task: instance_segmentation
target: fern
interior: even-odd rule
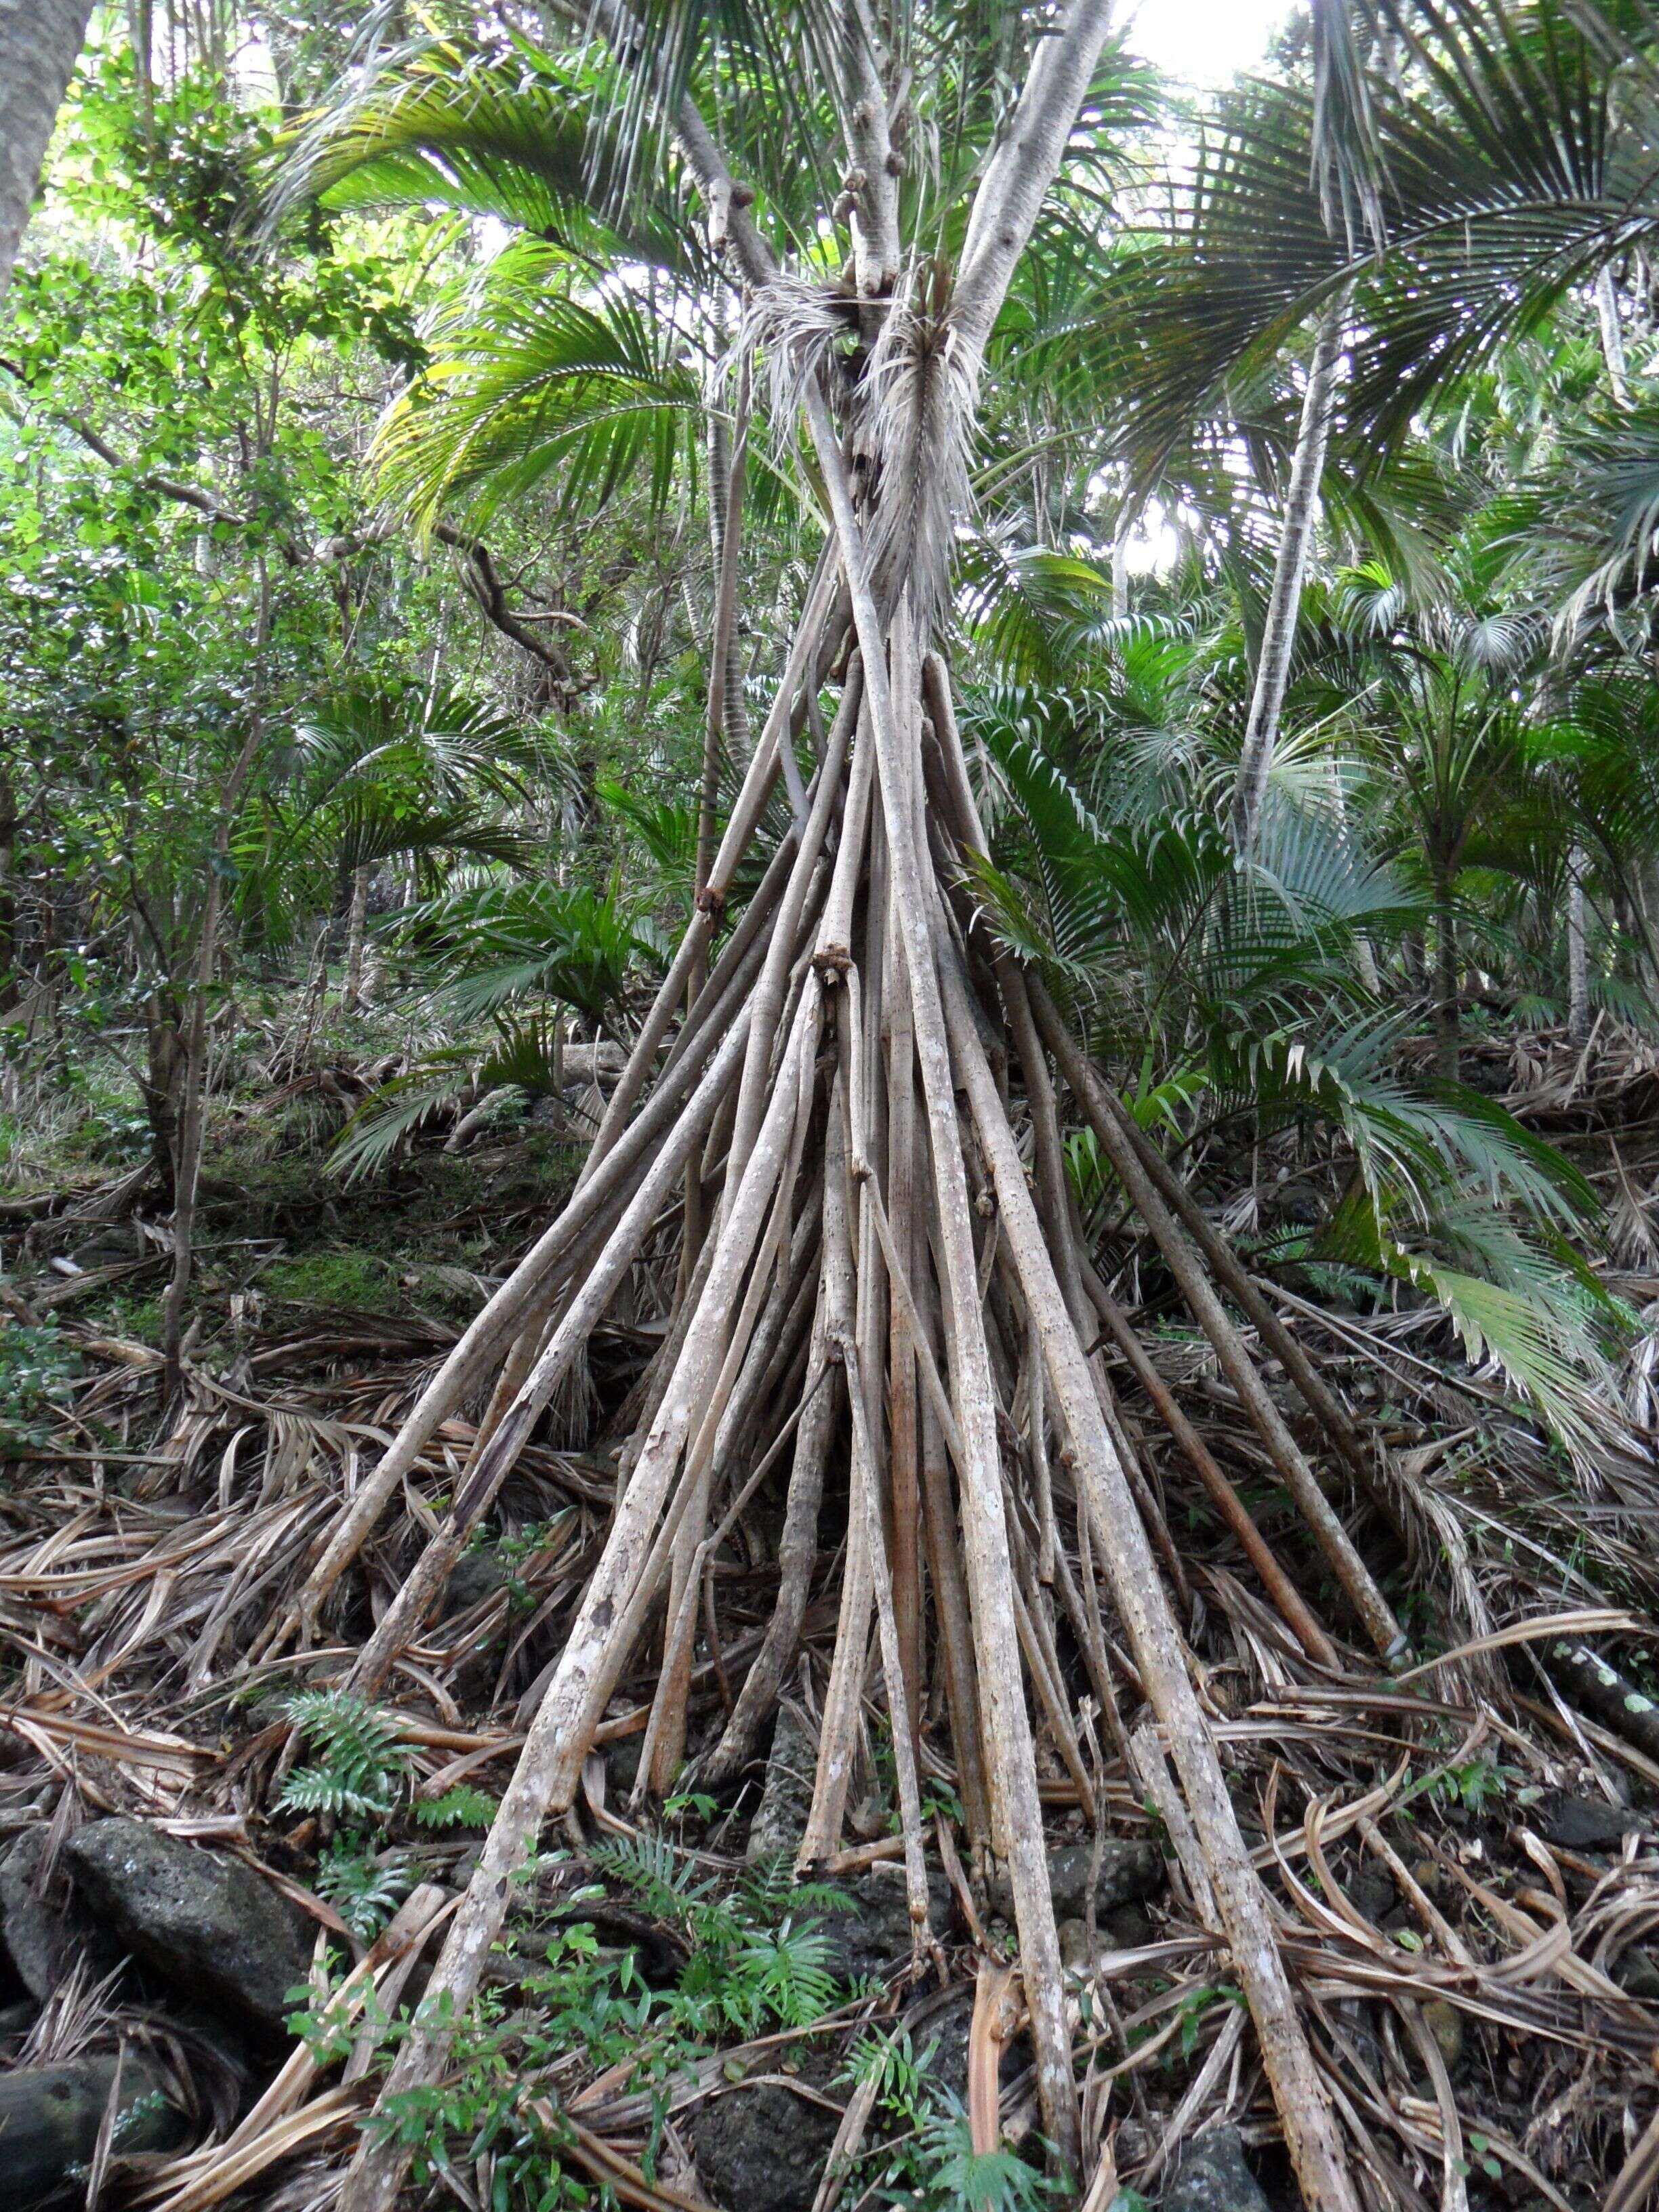
[[[401,1739],[395,1718],[339,1689],[301,1692],[286,1702],[285,1713],[307,1746],[321,1755],[315,1763],[294,1770],[276,1802],[276,1809],[326,1814],[357,1820],[380,1820],[392,1809],[398,1785],[409,1772],[412,1754]]]
[[[377,1859],[370,1853],[338,1844],[321,1860],[316,1880],[317,1893],[336,1909],[354,1936],[366,1944],[378,1936],[410,1888],[413,1878],[406,1863],[397,1858]]]
[[[420,1826],[433,1829],[456,1827],[489,1827],[493,1822],[498,1808],[496,1800],[483,1790],[465,1784],[455,1786],[434,1799],[416,1800],[413,1808],[414,1819]]]
[[[726,2018],[745,2034],[757,2034],[770,2020],[785,2027],[804,2027],[834,2008],[840,1992],[828,1966],[828,1940],[811,1920],[798,1924],[787,1919],[776,1931],[752,1933],[735,1948],[724,2004]]]

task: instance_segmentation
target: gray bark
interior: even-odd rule
[[[55,118],[83,42],[92,0],[0,0],[0,298],[8,289],[17,252],[27,221]]]
[[[1604,266],[1597,276],[1595,296],[1603,353],[1610,387],[1616,404],[1623,410],[1632,406],[1632,396],[1617,296],[1611,270]]]
[[[1569,856],[1569,878],[1566,905],[1566,930],[1569,997],[1568,1027],[1570,1041],[1576,1046],[1582,1046],[1589,1038],[1590,1025],[1586,924],[1586,905],[1583,878],[1586,859],[1583,848],[1575,842]]]
[[[1111,21],[1112,0],[1074,0],[1060,29],[1039,41],[1024,88],[974,200],[950,317],[975,369],[1050,185],[1062,160]]]
[[[1321,322],[1310,368],[1275,568],[1233,802],[1234,842],[1246,851],[1254,838],[1272,764],[1294,641],[1307,561],[1316,525],[1334,394],[1336,368],[1349,298],[1346,288],[1329,303]]]

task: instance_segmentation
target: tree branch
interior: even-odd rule
[[[1109,26],[1113,0],[1073,0],[1064,27],[1041,41],[1006,135],[994,155],[974,200],[951,313],[952,323],[978,364],[1044,198],[1064,156]]]

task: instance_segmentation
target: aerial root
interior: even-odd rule
[[[361,1658],[353,1682],[370,1688],[416,1632],[556,1387],[679,1187],[695,1177],[712,1207],[668,1334],[638,1398],[610,1531],[386,2097],[428,2081],[445,2060],[443,2027],[471,2002],[520,1865],[545,1820],[572,1805],[596,1727],[656,1613],[664,1639],[635,1795],[684,1785],[695,1640],[714,1559],[762,1481],[788,1459],[777,1597],[757,1655],[692,1772],[703,1785],[731,1780],[757,1743],[799,1644],[830,1469],[848,1467],[845,1558],[802,1868],[840,1850],[873,1643],[890,1715],[908,1896],[919,1954],[930,1941],[918,1746],[930,1611],[972,1865],[1008,1868],[1045,2133],[1074,2168],[1079,2120],[1026,1686],[1085,1808],[1097,1808],[1095,1766],[1074,1718],[1057,1638],[1063,1616],[1113,1741],[1127,1743],[1100,1586],[1102,1578],[1161,1735],[1138,1737],[1137,1764],[1156,1761],[1249,2005],[1289,2148],[1310,2202],[1354,2203],[1332,2114],[1291,1996],[1265,1893],[1243,1841],[1147,1529],[1161,1534],[1182,1597],[1181,1565],[1139,1473],[1099,1346],[1115,1342],[1241,1541],[1268,1598],[1316,1664],[1334,1666],[1335,1646],[1149,1366],[1082,1243],[1066,1180],[1050,1056],[1111,1160],[1370,1639],[1392,1651],[1399,1632],[1215,1291],[1220,1268],[1170,1198],[1044,993],[1011,961],[977,950],[959,855],[983,848],[942,662],[921,654],[907,599],[884,621],[869,595],[838,453],[822,452],[857,641],[823,758],[763,890],[763,921],[744,917],[670,1042],[694,961],[677,957],[570,1204],[451,1357],[381,1464],[405,1471],[460,1391],[498,1382],[451,1510]],[[800,686],[827,666],[837,598],[824,569],[716,865],[728,882],[779,773],[779,744],[805,721]],[[403,2167],[394,2146],[367,2141],[351,2172],[343,2212],[385,2212]],[[374,1521],[362,1499],[343,1517],[298,1608],[307,1621]],[[1030,1176],[1008,1109],[1009,1073],[1022,1084],[1035,1158]],[[1060,1507],[1076,1513],[1080,1578],[1060,1538]],[[1302,1391],[1328,1435],[1334,1416]]]

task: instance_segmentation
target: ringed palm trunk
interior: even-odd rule
[[[344,972],[340,1011],[348,1016],[358,1011],[363,988],[369,869],[366,864],[353,870],[348,915]]]
[[[861,360],[808,357],[793,380],[828,504],[829,544],[794,645],[689,927],[614,1092],[574,1198],[466,1334],[331,1536],[289,1626],[299,1632],[447,1413],[498,1370],[508,1346],[532,1346],[434,1542],[452,1555],[491,1501],[683,1172],[721,1186],[672,1325],[644,1386],[611,1527],[414,2025],[381,2093],[384,2118],[441,2074],[543,1821],[574,1806],[596,1729],[666,1590],[665,1664],[650,1717],[638,1795],[659,1782],[684,1709],[680,1684],[713,1559],[757,1485],[777,1468],[797,1533],[817,1517],[832,1428],[854,1469],[840,1606],[803,1859],[833,1855],[859,1750],[866,1673],[878,1656],[892,1728],[908,1898],[920,1960],[929,1909],[910,1713],[915,1534],[890,1537],[878,1501],[956,1506],[963,1573],[935,1577],[941,1643],[966,1662],[951,1685],[959,1772],[983,1774],[988,1844],[1007,1862],[1044,2132],[1074,2174],[1081,2149],[1079,2108],[1044,1839],[1027,1680],[1058,1743],[1075,1742],[1053,1630],[1053,1600],[1016,1510],[1015,1485],[1044,1529],[1041,1557],[1070,1588],[1070,1571],[1048,1525],[1048,1428],[1075,1484],[1080,1550],[1101,1566],[1181,1784],[1304,2197],[1325,2212],[1356,2212],[1356,2197],[1252,1862],[1136,1504],[1068,1211],[1051,1190],[1041,1219],[983,1028],[1006,1039],[1047,1164],[1060,1158],[1052,1085],[1023,978],[964,961],[972,911],[956,906],[966,856],[985,852],[944,662],[933,647],[981,364],[1009,283],[1073,128],[1109,25],[1108,0],[1075,0],[1037,54],[976,197],[953,285],[918,305],[896,289],[897,203],[883,79],[868,76],[861,11],[848,5],[848,183],[858,324],[886,349],[878,392],[864,388]],[[788,359],[797,304],[696,106],[653,77],[708,216],[711,244],[736,266],[757,342]],[[726,895],[828,679],[842,673],[840,708],[761,885],[714,957]],[[341,2212],[388,2212],[410,2158],[391,2126],[367,2134],[347,2181]],[[1230,1366],[1292,1482],[1317,1486],[1270,1401]],[[659,65],[617,0],[594,0],[594,30],[647,72]],[[890,1434],[909,1382],[922,1406],[920,1469]],[[1029,1433],[1009,1465],[1011,1373],[1025,1362]],[[1073,1620],[1081,1649],[1106,1650],[1092,1573]],[[1404,1641],[1368,1583],[1363,1613],[1382,1652]],[[1245,1359],[1235,1327],[1213,1297],[1204,1325]],[[955,1528],[930,1534],[936,1557],[949,1557]],[[779,1596],[799,1616],[799,1581]]]
[[[82,46],[91,10],[91,0],[0,0],[0,298],[8,289],[17,252],[27,221],[56,117]]]
[[[1454,1081],[1458,1079],[1460,1052],[1460,972],[1453,881],[1449,871],[1438,872],[1433,891],[1436,939],[1434,1020],[1436,1073],[1444,1080]]]
[[[1246,852],[1254,840],[1271,769],[1294,644],[1304,577],[1318,514],[1319,495],[1334,404],[1337,367],[1351,291],[1346,288],[1328,303],[1319,325],[1309,372],[1263,635],[1233,798],[1232,826],[1236,848]]]
[[[1576,842],[1570,852],[1566,908],[1566,932],[1569,997],[1568,1031],[1571,1042],[1579,1048],[1588,1042],[1591,1024],[1589,1001],[1586,908],[1583,878],[1586,856],[1583,848]]]

